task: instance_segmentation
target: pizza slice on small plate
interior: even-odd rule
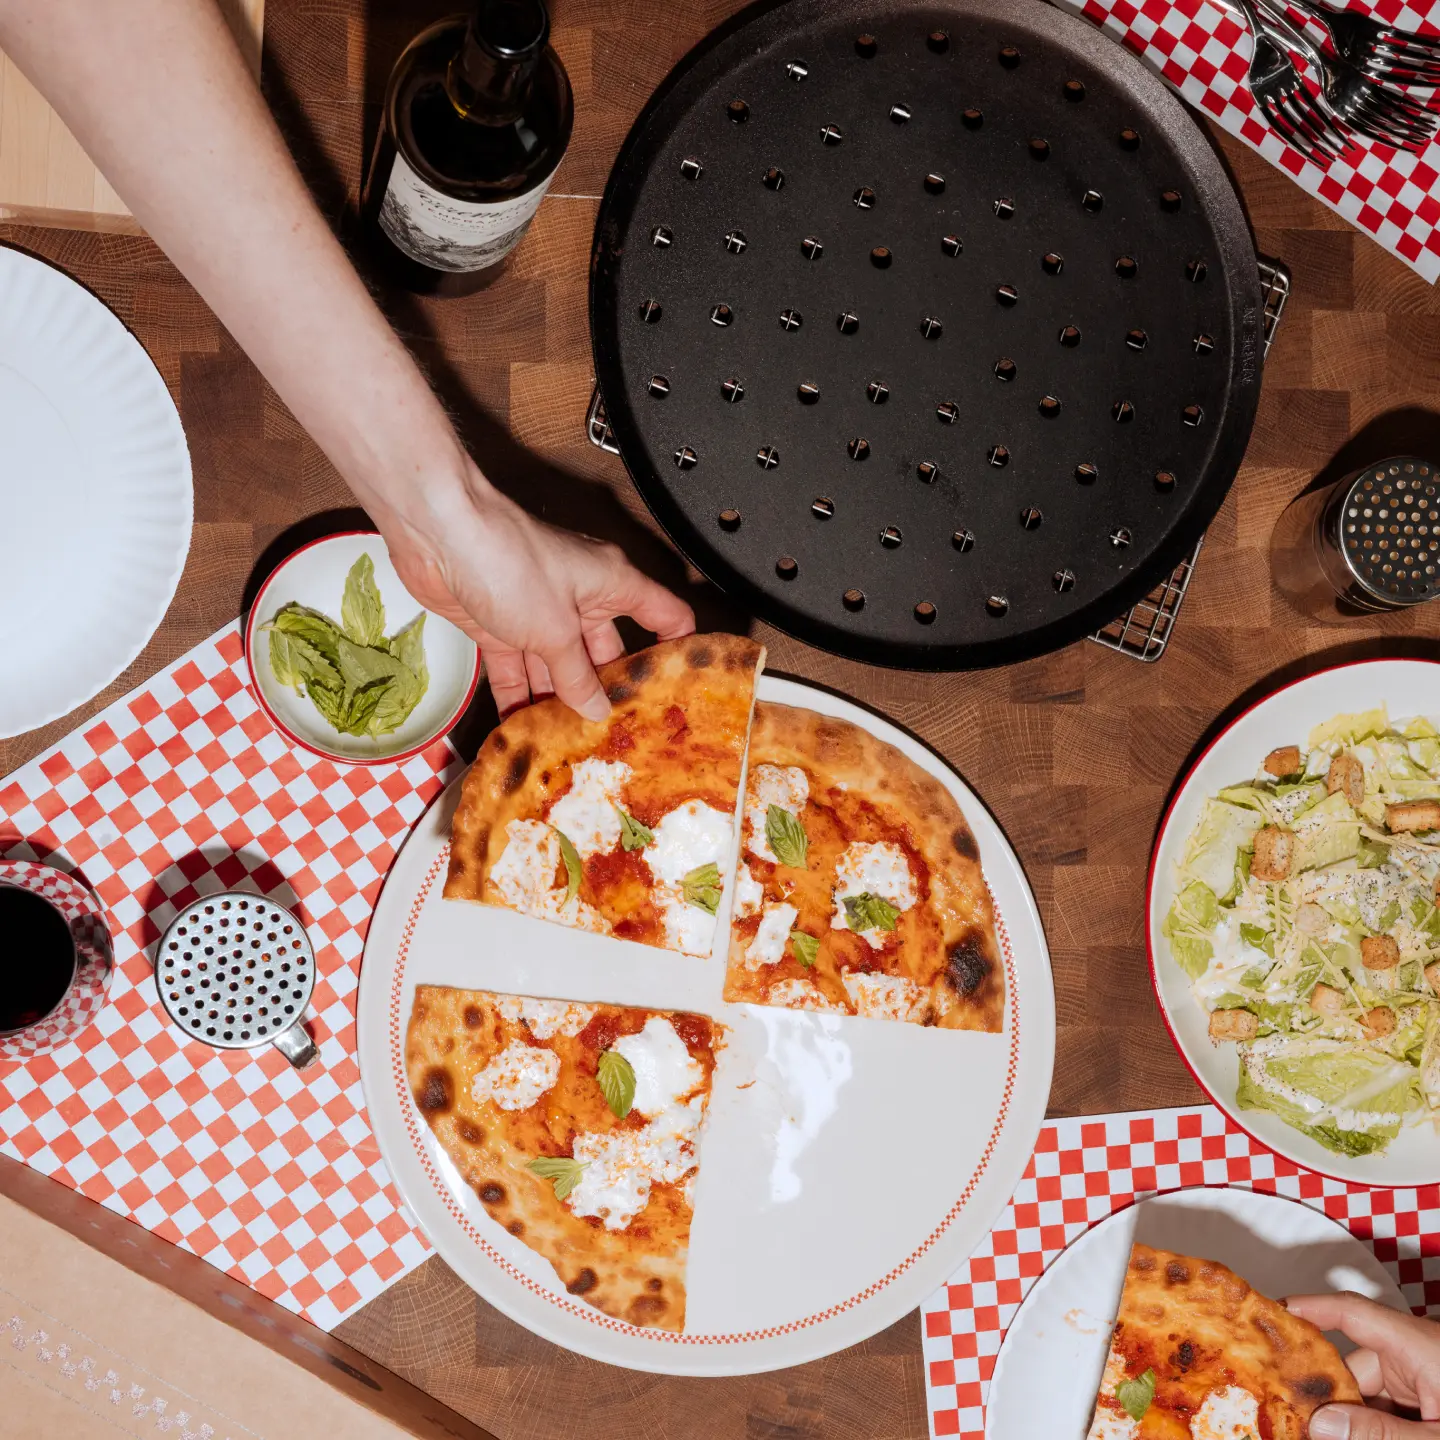
[[[743,760],[763,647],[743,637],[715,633],[663,643],[598,669],[614,709],[604,722],[587,722],[557,699],[545,700],[515,712],[487,737],[467,777],[454,819],[446,897],[502,906],[566,925],[700,956],[712,953],[718,908],[728,880]]]
[[[725,1000],[840,1012],[949,1028],[999,1032],[1003,1027],[1004,985],[992,907],[973,835],[951,791],[907,756],[851,722],[792,707],[761,702],[755,706],[725,991]]]
[[[407,1074],[413,1096],[436,1138],[493,1219],[552,1265],[568,1291],[606,1314],[633,1324],[678,1331],[684,1329],[686,1266],[699,1143],[725,1027],[701,1015],[418,986],[405,1042]]]
[[[1330,1402],[1361,1403],[1360,1389],[1335,1348],[1314,1325],[1257,1292],[1226,1266],[1138,1244],[1132,1247],[1122,1298],[1088,1440],[1305,1440],[1311,1411]]]

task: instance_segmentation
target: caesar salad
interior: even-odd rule
[[[1190,978],[1195,999],[1208,1012],[1211,1043],[1237,1046],[1237,1106],[1269,1111],[1331,1151],[1352,1157],[1383,1152],[1404,1126],[1440,1120],[1440,731],[1428,718],[1392,721],[1384,708],[1337,716],[1313,729],[1304,744],[1283,744],[1265,756],[1254,777],[1207,798],[1178,868],[1177,895],[1162,927],[1173,959]]]

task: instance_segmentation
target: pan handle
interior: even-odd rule
[[[620,451],[607,420],[602,396],[598,383],[594,386],[586,418],[586,437],[592,445],[608,453],[619,455]]]

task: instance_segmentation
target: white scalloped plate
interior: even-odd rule
[[[58,269],[0,245],[0,574],[3,578],[5,639],[0,646],[0,738],[20,734],[59,718],[103,689],[135,659],[163,619],[180,577],[190,542],[193,508],[190,458],[180,419],[164,382],[141,345],[100,301]]]
[[[758,697],[848,719],[901,750],[951,790],[974,833],[995,905],[1008,985],[1003,1035],[916,1028],[900,1023],[723,1002],[729,899],[721,904],[715,952],[704,960],[559,927],[505,910],[444,901],[441,891],[458,783],[423,816],[392,867],[368,932],[357,1012],[357,1046],[368,1111],[382,1155],[404,1201],[447,1264],[489,1302],[538,1334],[581,1354],[638,1370],[691,1375],[754,1373],[809,1361],[860,1341],[905,1315],[943,1283],[991,1227],[1030,1159],[1048,1098],[1054,1051],[1054,1003],[1048,955],[1039,915],[1018,859],[984,806],[945,763],[906,733],[838,696],[766,674],[759,681]],[[550,1265],[493,1221],[433,1139],[405,1081],[402,1045],[417,983],[697,1011],[722,1019],[733,1032],[720,1060],[702,1147],[688,1270],[687,1330],[681,1335],[642,1329],[610,1318],[566,1293]]]

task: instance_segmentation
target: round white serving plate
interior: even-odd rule
[[[1239,1188],[1199,1187],[1154,1197],[1111,1215],[1071,1244],[1036,1282],[1009,1327],[997,1359],[987,1403],[987,1440],[1084,1440],[1090,1424],[1133,1242],[1222,1262],[1261,1293],[1273,1298],[1348,1289],[1409,1313],[1399,1287],[1369,1249],[1332,1218],[1298,1201]],[[1343,1354],[1355,1347],[1344,1336],[1330,1335]]]
[[[427,609],[423,639],[429,682],[426,693],[409,717],[392,733],[377,738],[341,734],[322,717],[311,700],[278,682],[269,661],[269,632],[261,628],[284,606],[295,601],[339,621],[347,575],[362,554],[370,554],[377,589],[386,608],[386,634],[393,634],[423,611],[402,584],[382,537],[374,531],[347,531],[316,539],[286,557],[265,580],[252,606],[244,630],[244,651],[258,702],[277,729],[292,743],[321,756],[353,765],[394,764],[414,756],[452,728],[466,709],[478,686],[482,667],[478,645],[451,622]]]
[[[533,1332],[590,1357],[639,1370],[695,1376],[753,1373],[809,1361],[860,1341],[905,1315],[948,1278],[993,1224],[1031,1157],[1048,1098],[1054,1051],[1054,1001],[1048,954],[1038,911],[1018,860],[988,812],[946,764],[913,738],[853,703],[802,684],[764,675],[758,698],[848,719],[904,752],[953,792],[975,834],[997,913],[1007,984],[1004,1034],[989,1035],[722,1002],[730,892],[720,910],[715,953],[704,960],[563,928],[501,909],[445,902],[442,893],[457,783],[426,813],[394,864],[370,927],[359,989],[358,1044],[362,1081],[378,1144],[403,1199],[444,1260],[485,1299]],[[717,1070],[701,1155],[688,1269],[687,1330],[679,1334],[630,1327],[567,1295],[549,1264],[495,1224],[436,1143],[405,1084],[403,1045],[416,983],[703,1012],[732,1027]]]
[[[191,536],[193,505],[190,458],[180,419],[165,384],[141,345],[102,303],[59,269],[0,245],[0,573],[4,578],[4,640],[0,647],[0,738],[49,724],[101,691],[135,659],[162,621],[182,572]]]
[[[1252,778],[1267,752],[1283,744],[1304,744],[1311,728],[1340,713],[1359,712],[1386,702],[1392,721],[1419,715],[1440,718],[1440,664],[1410,660],[1376,660],[1340,666],[1312,675],[1275,691],[1244,712],[1213,740],[1180,783],[1162,823],[1151,859],[1147,894],[1148,948],[1152,980],[1167,1029],[1198,1084],[1235,1124],[1273,1151],[1318,1174],[1369,1186],[1406,1187],[1440,1182],[1440,1137],[1425,1124],[1405,1128],[1383,1154],[1350,1158],[1333,1153],[1266,1111],[1239,1109],[1235,1102],[1239,1066],[1234,1045],[1212,1045],[1208,1038],[1208,1015],[1194,998],[1189,979],[1173,959],[1161,928],[1177,892],[1176,868],[1206,800],[1224,787]]]

